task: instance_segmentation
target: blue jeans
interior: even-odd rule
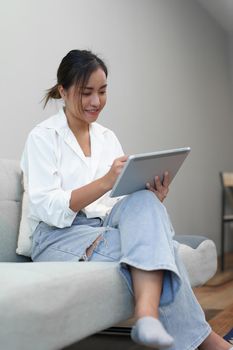
[[[82,213],[77,215],[71,228],[58,229],[50,227],[44,223],[40,224],[33,235],[33,250],[32,259],[36,261],[67,260],[102,261],[119,261],[119,270],[126,282],[132,294],[133,289],[129,265],[145,270],[164,270],[164,278],[159,310],[161,320],[167,330],[175,339],[175,345],[168,350],[189,350],[196,349],[209,334],[211,330],[205,319],[204,314],[192,291],[185,269],[177,254],[178,243],[173,240],[174,232],[165,207],[151,191],[143,190],[123,198],[112,209],[109,215],[103,220],[98,218],[88,219]],[[86,256],[85,251],[99,235],[101,238],[90,257]]]

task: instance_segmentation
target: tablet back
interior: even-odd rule
[[[188,147],[182,148],[164,151],[141,154],[129,156],[129,157],[121,173],[118,177],[116,182],[113,187],[110,196],[113,197],[120,196],[132,193],[136,191],[141,190],[146,188],[146,183],[149,182],[153,185],[155,176],[158,175],[162,179],[165,171],[168,171],[170,176],[170,182],[171,182],[189,153],[191,149]]]

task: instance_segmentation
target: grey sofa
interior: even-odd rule
[[[133,301],[123,280],[118,272],[117,264],[113,263],[62,262],[32,263],[30,259],[15,253],[20,220],[22,195],[21,174],[18,161],[0,159],[0,166],[0,287],[0,343],[1,349],[8,350],[53,350],[61,349],[90,335],[112,326],[131,317],[133,310]],[[201,285],[215,274],[217,261],[215,244],[211,240],[198,236],[177,236],[176,239],[181,243],[179,253],[186,266],[192,286]]]

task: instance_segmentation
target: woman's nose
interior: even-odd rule
[[[93,94],[92,97],[91,101],[91,105],[97,107],[100,105],[100,99],[98,94]]]

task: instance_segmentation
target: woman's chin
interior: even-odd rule
[[[89,113],[85,112],[85,117],[86,121],[92,123],[90,122],[94,122],[98,119],[99,113],[100,112],[96,113],[98,112],[93,113]]]

